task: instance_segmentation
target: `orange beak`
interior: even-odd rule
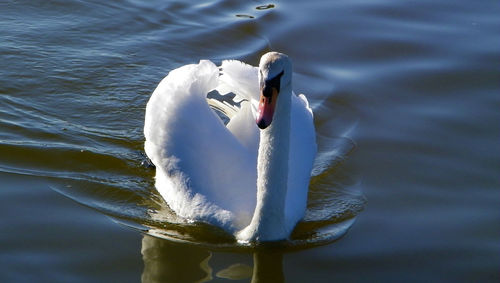
[[[273,118],[275,107],[278,96],[278,90],[273,87],[265,86],[261,91],[260,100],[258,108],[256,123],[260,129],[264,129],[268,127],[271,123]]]

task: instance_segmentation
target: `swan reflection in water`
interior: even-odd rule
[[[283,265],[283,254],[288,251],[312,247],[333,242],[343,236],[355,221],[355,217],[344,220],[337,223],[315,227],[316,222],[301,222],[288,241],[265,244],[254,247],[238,243],[230,235],[225,237],[211,226],[200,223],[186,223],[175,215],[164,203],[158,210],[150,210],[149,213],[152,221],[143,238],[141,251],[144,264],[144,270],[142,276],[142,282],[205,282],[220,278],[235,280],[252,279],[252,282],[284,282]]]
[[[147,235],[144,235],[142,242],[142,248],[141,252],[144,263],[144,270],[142,276],[142,282],[207,282],[216,278],[220,278],[234,280],[240,280],[252,278],[252,282],[284,282],[283,267],[283,253],[279,251],[258,251],[253,254],[253,264],[249,254],[234,254],[235,261],[219,267],[217,262],[213,263],[210,261],[215,254],[204,248],[182,243],[177,243]],[[225,260],[231,257],[225,256]]]
[[[175,214],[161,198],[155,190],[151,190],[151,196],[144,199],[145,203],[140,207],[147,207],[148,221],[139,221],[139,227],[129,222],[116,220],[121,223],[141,230],[146,233],[142,241],[142,255],[144,263],[142,282],[205,282],[219,278],[235,280],[247,280],[251,278],[253,282],[284,282],[283,265],[283,254],[290,250],[305,249],[334,242],[345,234],[353,224],[357,215],[362,210],[366,200],[356,186],[355,180],[341,175],[336,170],[336,174],[321,174],[336,164],[328,157],[340,155],[336,151],[343,146],[328,140],[336,148],[333,153],[329,151],[320,152],[316,175],[313,176],[308,198],[308,206],[305,217],[297,226],[288,240],[283,242],[281,246],[261,247],[253,248],[237,242],[232,235],[222,232],[214,226],[198,222],[190,222]],[[319,142],[327,138],[320,136]],[[339,180],[344,180],[342,184],[338,185]],[[221,252],[211,252],[212,249]],[[219,258],[222,252],[224,257]]]

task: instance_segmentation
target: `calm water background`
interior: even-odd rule
[[[67,1],[1,1],[0,8],[0,282],[108,282],[226,280],[258,280],[297,282],[367,281],[400,282],[404,281],[495,282],[500,280],[500,15],[499,1],[304,1],[272,2],[246,1]],[[206,58],[219,62],[230,57],[256,65],[261,54],[276,49],[290,55],[294,63],[296,91],[306,93],[315,109],[315,121],[322,150],[336,152],[335,168],[326,175],[333,187],[362,191],[368,202],[351,230],[341,239],[328,245],[297,251],[230,252],[176,244],[142,234],[112,221],[106,214],[126,218],[150,211],[147,202],[153,193],[153,171],[142,166],[144,106],[157,84],[171,69]],[[342,139],[354,140],[355,148],[343,153]],[[84,207],[68,197],[93,208]]]

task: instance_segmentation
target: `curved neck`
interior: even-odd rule
[[[250,225],[245,228],[240,238],[250,241],[268,241],[281,240],[287,238],[288,234],[285,219],[285,203],[287,191],[290,129],[291,87],[285,86],[281,91],[279,95],[272,123],[268,128],[261,130],[257,166],[257,199],[255,211]]]

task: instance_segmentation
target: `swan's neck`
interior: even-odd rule
[[[244,229],[240,238],[250,241],[272,241],[285,239],[288,235],[285,219],[285,203],[287,191],[289,150],[290,128],[291,87],[283,87],[278,97],[272,123],[268,128],[261,130],[257,166],[257,199],[256,206],[252,220],[249,226]]]

